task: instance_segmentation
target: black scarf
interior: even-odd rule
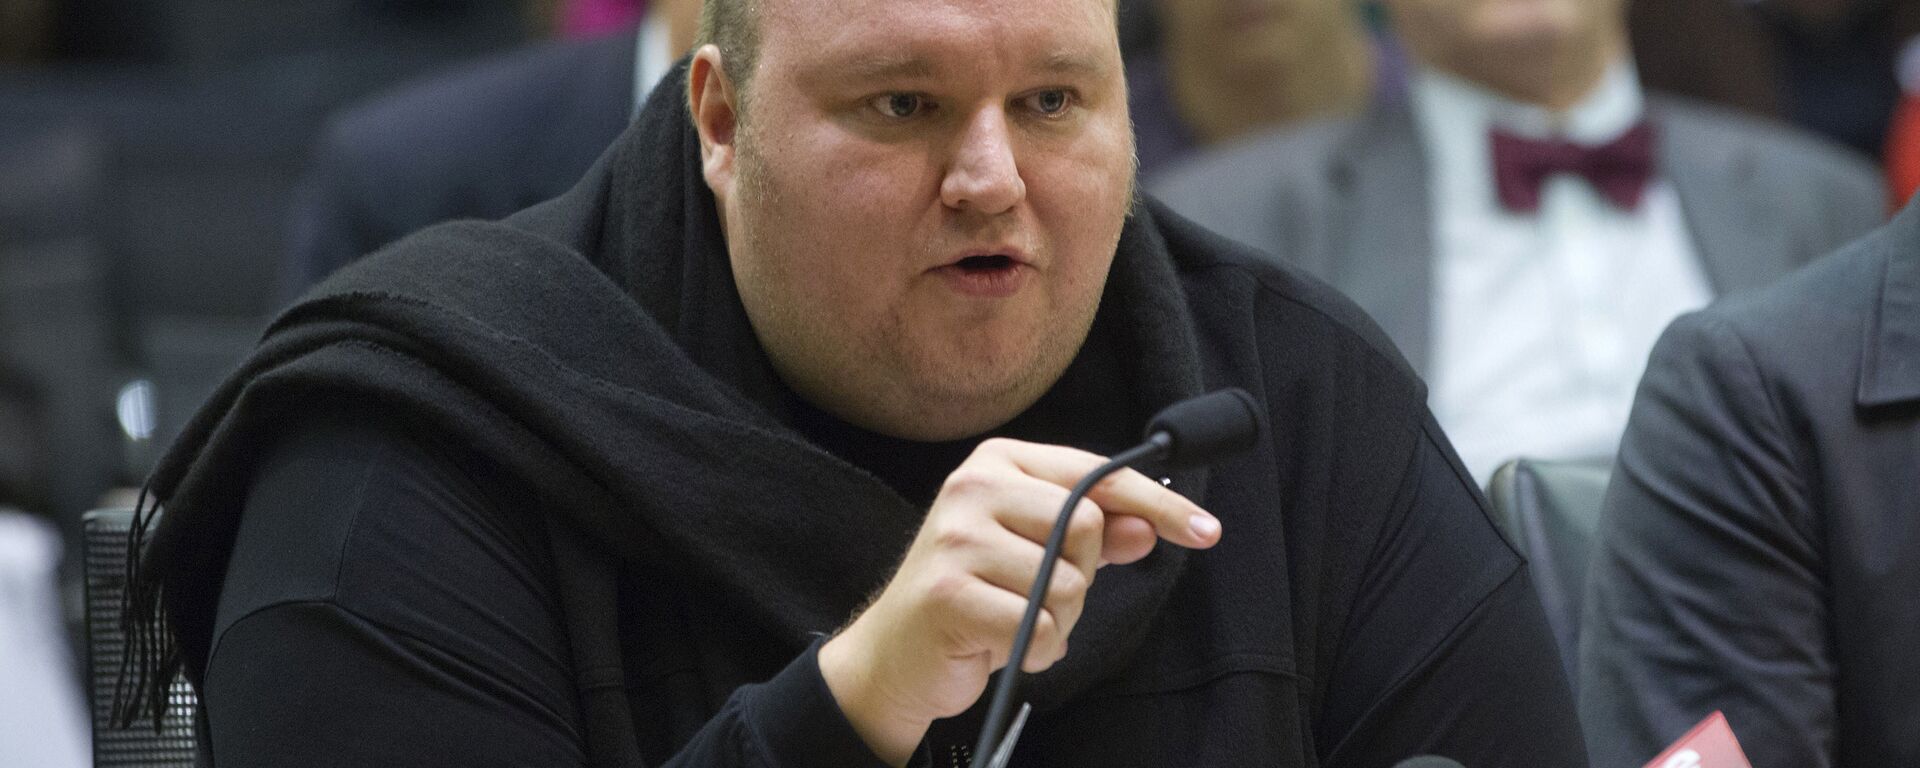
[[[836,629],[888,577],[925,514],[875,477],[811,444],[789,427],[781,410],[785,391],[763,355],[735,291],[712,195],[700,172],[698,139],[686,112],[684,62],[656,90],[636,122],[572,192],[498,223],[461,222],[428,229],[338,273],[273,321],[255,352],[194,417],[152,474],[137,520],[128,608],[135,693],[123,716],[161,710],[165,683],[178,669],[199,686],[225,569],[255,460],[290,413],[321,401],[375,402],[471,443],[537,491],[558,523],[603,549],[614,568],[657,568],[694,599],[749,627],[768,653],[793,658],[820,632]],[[1145,210],[1137,206],[1122,236],[1093,333],[1127,369],[1128,413],[1145,414],[1200,391],[1199,361],[1186,302],[1167,249]],[[1141,564],[1103,570],[1074,635],[1074,653],[1025,687],[1038,709],[1057,706],[1119,668],[1135,649],[1182,568],[1184,550],[1164,545]],[[1202,474],[1175,475],[1176,487],[1197,499],[1204,490]],[[1052,394],[1035,408],[1062,407]]]

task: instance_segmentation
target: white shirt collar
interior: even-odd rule
[[[1613,140],[1634,126],[1644,116],[1644,97],[1631,62],[1623,59],[1610,66],[1594,89],[1570,108],[1558,113],[1541,106],[1515,101],[1465,79],[1430,68],[1418,68],[1412,77],[1416,109],[1430,118],[1445,114],[1453,125],[1481,132],[1496,126],[1513,133],[1536,138],[1560,138],[1583,144],[1602,144]]]
[[[1489,131],[1495,127],[1524,137],[1558,138],[1588,145],[1606,144],[1640,123],[1645,114],[1645,100],[1633,65],[1624,58],[1609,67],[1596,87],[1574,106],[1561,112],[1513,100],[1469,81],[1428,67],[1418,67],[1411,77],[1411,105],[1427,156],[1435,199],[1471,200],[1494,206]]]

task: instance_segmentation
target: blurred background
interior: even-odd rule
[[[525,51],[580,50],[606,40],[640,41],[640,62],[624,83],[643,94],[650,56],[671,61],[688,39],[682,0],[506,0],[0,0],[0,510],[0,638],[0,756],[16,743],[39,743],[48,753],[31,764],[59,765],[86,741],[78,682],[80,514],[127,501],[158,452],[245,351],[277,308],[335,264],[314,255],[319,206],[379,207],[329,180],[327,132],[359,125],[346,115],[366,104],[426,97],[410,83],[446,78]],[[1803,128],[1849,148],[1882,170],[1895,205],[1920,185],[1920,14],[1909,0],[1630,0],[1627,11],[1634,64],[1647,89],[1691,97]],[[1121,0],[1121,30],[1145,175],[1189,153],[1317,117],[1351,114],[1403,91],[1409,68],[1383,7],[1359,0]],[[548,164],[547,194],[584,170],[598,146]],[[445,211],[450,215],[501,215],[531,200],[525,196]],[[405,232],[393,230],[343,237],[345,259]],[[535,122],[503,158],[519,163],[547,142]],[[618,115],[631,110],[633,94],[607,100]],[[1267,20],[1257,34],[1237,34],[1253,16]],[[435,133],[396,133],[432,145]]]

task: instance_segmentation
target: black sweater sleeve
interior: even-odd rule
[[[584,741],[549,548],[534,499],[468,449],[350,412],[309,416],[265,456],[251,489],[223,587],[203,695],[214,765],[566,766],[583,764]],[[741,687],[668,766],[829,766],[878,764],[841,714],[818,671],[814,647],[766,683]]]
[[[1321,728],[1327,766],[1386,766],[1413,755],[1429,754],[1451,758],[1470,768],[1545,766],[1576,768],[1588,763],[1572,697],[1523,557],[1497,530],[1475,487],[1429,419],[1397,498],[1395,517],[1374,547],[1334,664]]]

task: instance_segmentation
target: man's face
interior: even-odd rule
[[[807,400],[860,426],[911,439],[949,439],[981,433],[1020,413],[1051,386],[1081,346],[1099,301],[1131,197],[1132,143],[1112,0],[765,0],[760,57],[732,137],[696,102],[696,119],[703,127],[707,179],[721,205],[736,282],[756,334],[783,378]]]
[[[1522,47],[1552,44],[1568,38],[1584,36],[1623,16],[1623,0],[1390,0],[1389,7],[1397,30],[1416,48],[1448,57],[1473,56],[1475,52],[1497,52]]]

